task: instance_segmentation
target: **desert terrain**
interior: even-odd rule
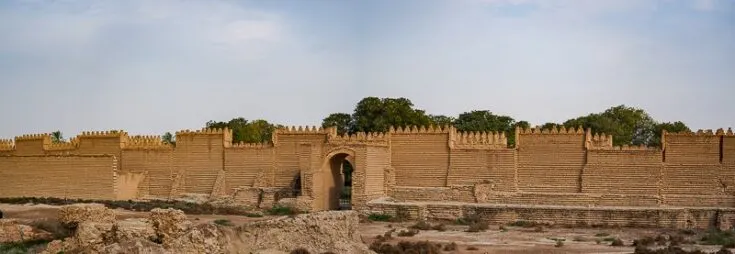
[[[507,225],[463,225],[459,222],[427,222],[421,223],[368,217],[361,218],[356,230],[360,241],[377,253],[405,253],[396,251],[396,247],[386,247],[386,245],[407,247],[411,243],[426,250],[441,251],[432,253],[616,253],[635,253],[634,241],[647,238],[655,242],[671,242],[675,237],[680,243],[675,244],[686,250],[700,250],[704,253],[714,253],[720,250],[721,245],[706,245],[701,241],[707,232],[644,228],[571,228],[548,225],[538,225],[519,223]],[[61,206],[38,204],[0,204],[0,208],[4,213],[4,220],[12,219],[21,224],[39,225],[39,221],[53,221],[59,218]],[[244,224],[281,218],[289,216],[264,214],[260,216],[197,214],[187,214],[186,219],[196,226],[209,224],[224,228],[233,227]],[[151,212],[130,210],[118,208],[113,210],[116,220],[144,219],[151,216]],[[40,253],[43,248],[43,243],[23,249],[20,253]],[[12,250],[7,243],[0,249],[7,252]],[[652,243],[654,248],[668,245]],[[425,245],[433,245],[430,249]]]

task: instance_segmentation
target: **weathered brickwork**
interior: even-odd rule
[[[49,134],[22,135],[12,140],[0,140],[0,182],[11,183],[0,186],[0,196],[43,196],[118,199],[173,198],[190,194],[208,195],[212,197],[233,196],[240,202],[265,206],[272,205],[282,198],[297,195],[315,210],[336,208],[343,185],[342,161],[349,161],[353,166],[351,196],[353,208],[358,210],[387,209],[390,205],[380,203],[376,209],[371,200],[393,200],[401,204],[425,204],[423,210],[408,210],[413,214],[448,216],[455,214],[455,207],[444,211],[436,204],[502,204],[518,206],[538,205],[580,207],[635,207],[644,208],[697,207],[710,209],[735,206],[735,137],[731,131],[702,131],[695,133],[663,133],[663,148],[627,147],[612,147],[612,137],[580,129],[529,130],[517,129],[515,148],[508,148],[505,134],[478,132],[462,133],[451,127],[428,127],[392,128],[386,133],[359,133],[348,136],[337,135],[335,128],[292,128],[277,129],[271,142],[259,144],[231,144],[231,130],[211,129],[176,132],[176,147],[163,143],[158,136],[129,136],[124,131],[86,132],[64,143],[52,143]],[[632,215],[614,215],[623,220]]]

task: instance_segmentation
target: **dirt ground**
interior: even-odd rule
[[[421,230],[417,235],[400,237],[394,233],[392,239],[387,243],[397,243],[401,241],[428,241],[445,245],[453,242],[457,244],[456,251],[446,253],[507,253],[511,254],[532,253],[633,253],[632,241],[646,236],[656,236],[662,233],[676,234],[676,231],[660,229],[608,228],[575,228],[543,227],[541,231],[536,227],[520,227],[491,225],[487,231],[474,233],[466,232],[467,226],[450,224],[446,224],[446,231],[426,230]],[[0,209],[4,212],[5,218],[13,218],[22,221],[29,221],[47,218],[56,218],[59,207],[48,205],[22,205],[0,204]],[[399,223],[379,222],[362,222],[359,230],[364,243],[369,244],[376,240],[376,236],[381,235],[394,228],[398,232],[411,226],[414,222]],[[256,218],[243,216],[225,215],[187,215],[194,222],[206,223],[219,219],[226,219],[235,225],[256,220],[268,219],[268,216]],[[119,219],[130,218],[147,218],[149,213],[115,209]],[[718,250],[720,246],[711,246],[689,245],[701,250],[710,252]],[[615,247],[610,245],[610,241],[613,237],[622,240],[625,246]],[[558,241],[564,242],[562,246],[556,247]]]

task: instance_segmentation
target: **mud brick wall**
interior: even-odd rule
[[[174,171],[174,165],[173,160],[174,156],[172,148],[166,149],[126,149],[122,151],[122,157],[126,164],[126,172],[139,173],[144,173],[145,177],[138,188],[138,195],[159,198],[166,198],[170,196],[172,182]]]
[[[587,154],[587,162],[582,177],[582,192],[587,193],[633,194],[644,195],[658,195],[662,179],[662,155],[660,150],[590,150]]]
[[[4,156],[0,157],[0,179],[2,179],[0,186],[0,197],[43,197],[93,199],[107,199],[112,200],[116,199],[117,160],[113,155],[95,156]]]
[[[374,146],[374,147],[365,147],[365,181],[363,182],[365,198],[368,200],[385,196],[385,172],[386,168],[390,167],[391,157],[390,149],[388,147]],[[362,160],[357,158],[358,162]]]
[[[393,189],[393,198],[399,201],[434,201],[457,202],[475,202],[475,199],[473,191],[473,186],[452,186],[450,187],[397,187]]]
[[[720,175],[722,171],[722,167],[720,163],[720,145],[721,137],[716,135],[704,135],[674,135],[666,136],[662,194],[669,195],[723,195],[726,187]]]
[[[512,149],[456,149],[451,151],[450,162],[450,167],[448,175],[448,185],[472,185],[478,182],[489,181],[493,183],[496,191],[516,191],[516,163],[515,158],[516,154],[516,150]]]
[[[182,188],[182,192],[186,193],[205,194],[210,194],[213,189],[219,171],[223,169],[224,161],[224,147],[222,134],[200,135],[182,133],[177,135],[177,143],[174,155],[175,172],[178,174],[183,174]]]
[[[273,175],[275,167],[275,149],[271,146],[266,146],[260,145],[258,146],[246,146],[227,148],[225,150],[225,157],[224,169],[226,176],[226,192],[230,195],[234,193],[236,188],[245,187],[252,187],[259,173],[263,172],[265,176]]]
[[[731,195],[735,195],[735,136],[722,136],[722,167],[720,173],[720,177],[721,181],[726,187],[726,194]]]
[[[414,133],[410,134],[391,134],[391,161],[392,165],[395,169],[395,178],[397,186],[429,187],[444,187],[447,183],[447,170],[449,166],[449,158],[448,133]]]
[[[290,187],[296,176],[299,175],[300,170],[299,163],[299,148],[301,143],[312,144],[311,151],[316,157],[322,153],[321,148],[326,140],[326,135],[317,133],[315,134],[289,135],[279,135],[275,153],[276,159],[276,170],[274,173],[274,187]],[[312,168],[320,168],[318,165],[323,162],[314,160],[310,162]]]
[[[585,133],[521,133],[518,137],[518,176],[518,188],[522,191],[558,193],[569,193],[580,192],[580,176],[585,163]]]

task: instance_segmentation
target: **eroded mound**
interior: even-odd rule
[[[182,211],[174,209],[152,209],[148,219],[114,220],[114,212],[102,206],[92,205],[74,205],[60,209],[60,217],[66,223],[75,227],[72,237],[50,243],[44,253],[227,253],[268,253],[289,252],[295,249],[302,248],[313,253],[373,253],[366,245],[361,242],[357,231],[359,222],[357,213],[350,211],[341,212],[337,211],[298,215],[232,226],[209,224],[194,225]]]

